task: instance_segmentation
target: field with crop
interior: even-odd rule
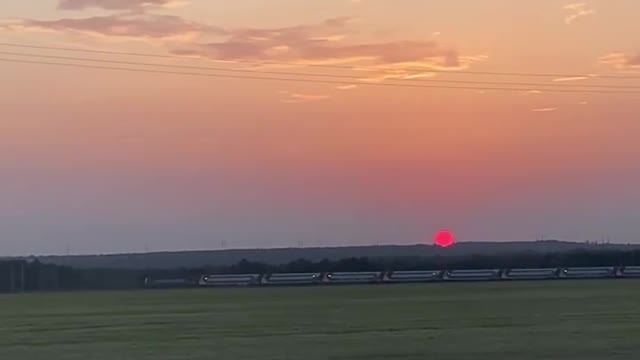
[[[301,359],[397,359],[524,360],[528,359],[563,360],[637,359],[640,352],[640,280],[608,280],[604,281],[576,281],[365,286],[294,288],[203,289],[195,290],[35,294],[0,296],[0,358],[16,360],[64,360],[73,359],[120,360]]]

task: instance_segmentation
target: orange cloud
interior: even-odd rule
[[[24,19],[4,27],[17,31],[43,31],[81,33],[96,36],[153,39],[192,38],[204,33],[223,33],[222,29],[186,20],[177,16],[140,13],[133,13],[129,14],[117,14],[84,18],[66,18],[57,20],[45,21]]]
[[[433,70],[465,69],[474,63],[485,60],[487,56],[462,55],[455,49],[431,40],[401,40],[359,43],[350,42],[348,35],[355,33],[351,26],[355,19],[348,17],[331,18],[320,23],[274,28],[249,28],[227,29],[187,20],[178,16],[154,14],[134,11],[86,18],[66,18],[55,20],[36,20],[26,19],[4,26],[15,31],[47,31],[65,33],[78,33],[87,35],[127,39],[173,41],[170,52],[178,55],[197,56],[222,61],[256,62],[263,66],[276,62],[284,66],[297,66],[327,64],[350,64],[361,67],[353,69],[363,73],[362,78],[371,81],[382,81],[388,79],[409,79],[434,76]],[[117,7],[140,2],[130,1],[121,2],[113,0],[108,7]],[[78,7],[94,4],[94,0],[84,0],[74,5]],[[168,4],[168,1],[159,1],[158,4]]]
[[[595,14],[595,10],[587,8],[587,5],[583,3],[574,3],[565,6],[562,8],[570,12],[565,18],[565,24],[569,25],[579,18],[582,17]]]
[[[404,40],[362,43],[349,43],[347,35],[351,33],[350,25],[353,19],[349,18],[335,18],[317,24],[275,28],[256,28],[228,30],[223,41],[205,42],[197,44],[186,44],[171,51],[175,54],[206,57],[211,59],[225,61],[276,62],[293,65],[344,64],[358,64],[366,67],[355,69],[364,72],[375,72],[376,75],[366,74],[362,77],[372,80],[425,77],[434,75],[429,70],[439,69],[463,69],[478,61],[486,60],[486,56],[462,56],[454,49],[446,47],[435,41],[413,40]]]
[[[555,82],[561,82],[576,81],[585,80],[591,78],[588,76],[574,76],[570,77],[566,77],[556,78],[552,80]]]
[[[329,95],[319,95],[307,94],[297,93],[286,91],[279,92],[287,97],[281,100],[284,103],[303,103],[319,101],[329,98]]]
[[[599,60],[601,64],[609,65],[619,70],[640,70],[640,54],[634,56],[623,53],[612,53],[601,57]]]

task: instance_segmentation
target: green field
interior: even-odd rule
[[[590,359],[637,359],[640,355],[640,281],[619,281],[534,282],[293,288],[270,288],[92,293],[67,293],[0,296],[0,358],[15,360],[97,359],[102,360],[181,359],[409,359],[512,360],[535,359],[583,360]]]

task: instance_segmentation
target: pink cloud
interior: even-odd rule
[[[172,50],[173,54],[196,56],[225,61],[273,62],[294,65],[333,64],[366,64],[366,68],[369,72],[384,73],[384,78],[410,78],[430,76],[429,70],[440,69],[463,69],[476,62],[484,60],[485,56],[462,56],[456,50],[431,40],[403,40],[357,43],[349,42],[348,35],[352,33],[350,26],[353,20],[349,18],[335,18],[316,24],[276,28],[255,28],[228,30],[227,34],[219,41],[186,44]],[[366,73],[362,78],[373,79],[380,78]]]
[[[316,24],[305,24],[287,27],[226,29],[188,20],[178,16],[153,14],[144,12],[126,12],[85,18],[66,18],[55,20],[37,20],[27,19],[4,26],[15,31],[46,31],[64,33],[77,33],[95,36],[147,40],[174,40],[169,52],[179,55],[197,56],[221,61],[260,62],[276,62],[288,66],[297,66],[318,64],[348,64],[361,66],[358,70],[363,74],[362,79],[380,81],[388,79],[403,79],[433,76],[432,70],[464,69],[477,62],[485,60],[485,56],[461,55],[456,49],[432,40],[404,40],[351,42],[349,38],[355,31],[352,27],[355,19],[347,17],[332,18]],[[83,0],[74,6],[94,4],[93,0]],[[123,6],[124,2],[115,1],[109,7]],[[157,4],[166,4],[170,2],[158,0]]]
[[[97,8],[109,10],[124,10],[141,9],[153,7],[171,7],[181,3],[183,1],[169,0],[60,0],[57,7],[62,10],[81,10],[91,8]]]
[[[70,18],[48,21],[32,20],[26,19],[6,27],[18,31],[46,31],[80,33],[98,36],[163,39],[174,38],[192,38],[203,33],[221,33],[221,29],[186,20],[178,16],[138,13],[140,14],[117,14],[84,18]]]

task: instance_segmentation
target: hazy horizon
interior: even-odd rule
[[[539,1],[485,0],[422,1],[330,0],[301,2],[297,0],[189,1],[153,0],[46,0],[0,2],[0,255],[85,254],[201,249],[282,247],[430,243],[433,233],[446,227],[460,240],[531,241],[541,237],[554,238],[640,244],[640,167],[633,165],[640,154],[640,47],[638,43],[640,2],[633,0]],[[263,80],[295,76],[288,73],[314,73],[294,81]]]
[[[258,251],[279,250],[306,250],[336,248],[375,247],[405,247],[424,246],[438,248],[438,246],[430,242],[422,243],[368,244],[356,245],[346,243],[340,244],[319,246],[293,245],[289,246],[261,247],[253,247],[249,246],[243,247],[232,247],[191,248],[161,249],[157,250],[149,247],[127,251],[116,251],[97,253],[87,253],[75,252],[73,248],[66,248],[57,253],[0,254],[0,258],[5,257],[54,257],[77,256],[96,256],[125,255],[130,254],[139,255],[159,253],[215,252],[222,251],[249,251],[254,250]],[[497,241],[487,240],[457,241],[455,246],[476,245],[482,245],[517,244],[515,243],[530,244],[540,242],[540,241],[550,243],[556,242],[580,245],[587,244],[591,245],[618,246],[640,246],[640,242],[632,243],[615,242],[610,239],[588,240],[581,241],[577,240],[551,239],[538,239],[534,240],[509,240]]]

